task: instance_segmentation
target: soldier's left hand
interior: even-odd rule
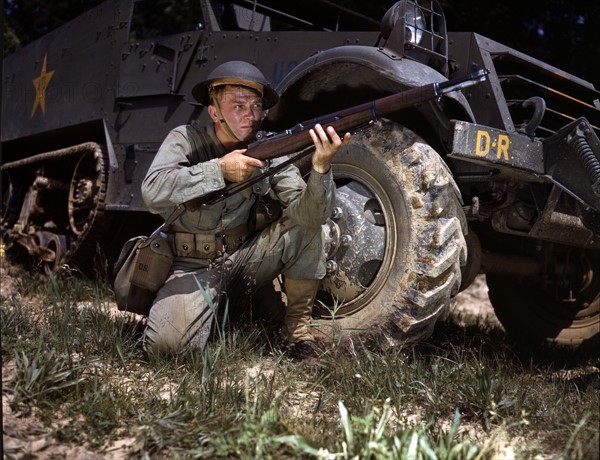
[[[326,130],[318,123],[314,128],[309,131],[311,137],[316,149],[312,157],[312,163],[313,169],[322,174],[323,174],[329,171],[333,158],[338,151],[342,146],[347,145],[351,137],[350,133],[346,133],[341,139],[333,127],[329,126]]]

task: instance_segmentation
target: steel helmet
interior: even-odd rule
[[[271,88],[269,83],[260,70],[253,65],[243,61],[230,61],[216,67],[209,75],[206,80],[196,84],[192,90],[193,97],[199,102],[205,106],[209,106],[210,100],[209,94],[212,87],[223,85],[236,85],[248,87],[257,91],[262,95],[263,101],[263,108],[267,109],[273,106],[278,102],[279,98],[278,94]]]

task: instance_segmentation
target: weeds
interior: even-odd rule
[[[464,459],[552,457],[574,459],[597,456],[598,432],[598,357],[591,357],[570,367],[558,362],[521,361],[497,332],[442,324],[426,345],[373,352],[355,343],[350,353],[333,343],[326,346],[323,358],[311,365],[289,361],[281,351],[271,348],[267,331],[227,325],[228,310],[222,312],[214,336],[203,353],[191,352],[169,358],[143,356],[140,339],[144,324],[140,318],[116,313],[105,284],[84,283],[67,273],[29,288],[30,296],[1,299],[3,365],[11,364],[13,370],[3,383],[3,393],[10,399],[12,414],[5,414],[5,426],[32,412],[46,424],[45,432],[62,444],[83,444],[109,459],[116,440],[131,439],[127,456],[147,458],[188,458],[447,459]]]
[[[71,356],[63,353],[59,353],[54,349],[44,350],[42,342],[33,356],[29,356],[24,352],[16,353],[15,360],[16,375],[12,385],[8,389],[13,395],[12,405],[16,407],[21,404],[28,404],[35,400],[43,402],[57,398],[67,396],[69,390],[71,390],[83,381],[81,373],[85,366],[74,365]]]
[[[351,416],[342,401],[338,402],[343,437],[331,452],[328,448],[316,447],[305,437],[296,435],[278,437],[279,442],[292,444],[295,448],[302,452],[322,460],[349,459],[372,459],[391,460],[396,459],[433,460],[444,459],[448,460],[455,459],[466,460],[488,458],[493,451],[493,443],[487,442],[480,446],[477,442],[471,441],[464,433],[460,433],[460,415],[457,409],[450,430],[440,432],[437,440],[427,432],[427,428],[414,428],[390,430],[391,414],[389,400],[386,401],[382,410],[371,409],[362,417]]]

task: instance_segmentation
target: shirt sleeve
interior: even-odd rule
[[[272,188],[283,206],[285,215],[303,225],[314,227],[322,225],[331,214],[335,203],[335,186],[331,170],[323,175],[312,169],[306,183],[295,165],[291,166],[272,176],[271,183]]]
[[[193,147],[190,141],[181,129],[177,128],[170,132],[158,151],[142,183],[142,197],[149,210],[154,213],[163,213],[179,204],[225,187],[225,181],[217,159],[207,161],[192,165],[190,161]]]

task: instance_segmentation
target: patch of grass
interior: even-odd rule
[[[10,355],[21,348],[24,336],[35,328],[35,320],[25,306],[15,298],[0,298],[0,331],[2,339],[2,344],[3,356]]]
[[[343,433],[333,451],[322,447],[315,447],[306,437],[295,435],[279,437],[280,441],[293,445],[296,449],[313,457],[321,459],[355,458],[376,459],[460,459],[469,460],[479,458],[486,458],[494,451],[492,442],[478,443],[468,439],[465,433],[460,433],[460,413],[456,411],[452,424],[447,431],[442,430],[438,435],[430,435],[425,428],[413,428],[390,431],[389,426],[392,417],[388,399],[381,410],[372,407],[363,417],[351,416],[343,403],[339,401],[340,422]]]
[[[145,357],[140,344],[144,323],[139,317],[117,314],[107,285],[83,281],[69,275],[32,280],[40,285],[29,290],[35,294],[2,300],[1,312],[4,363],[10,360],[15,370],[3,388],[18,415],[29,416],[32,408],[55,440],[62,444],[85,445],[103,455],[115,440],[132,440],[128,456],[148,458],[199,458],[442,459],[533,458],[537,456],[576,459],[597,457],[599,413],[599,360],[595,355],[577,361],[525,359],[506,343],[502,333],[478,325],[466,327],[444,322],[426,344],[375,352],[356,343],[350,349],[327,344],[322,358],[313,363],[296,363],[271,346],[269,332],[251,327],[231,326],[221,322],[203,354],[193,351],[174,357]]]
[[[81,373],[84,366],[72,363],[72,357],[64,353],[59,353],[54,348],[46,349],[41,341],[39,347],[33,355],[22,352],[16,354],[15,361],[16,374],[12,385],[7,389],[13,394],[12,405],[17,406],[24,404],[28,405],[35,401],[43,404],[47,404],[54,400],[68,397],[70,391],[84,380]]]

